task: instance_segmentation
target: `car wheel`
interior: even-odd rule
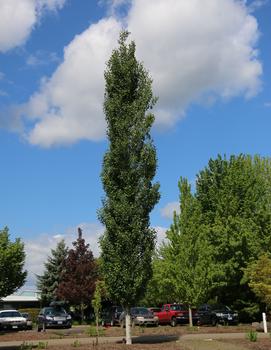
[[[172,327],[176,327],[177,323],[177,321],[175,317],[172,317],[170,324]]]
[[[39,324],[37,327],[37,332],[41,332],[42,327],[41,329],[39,326]]]

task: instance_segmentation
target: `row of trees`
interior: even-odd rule
[[[82,232],[79,227],[77,240],[73,242],[73,248],[69,249],[66,246],[64,240],[62,240],[57,244],[56,249],[51,249],[51,254],[44,266],[45,267],[43,275],[37,276],[37,287],[40,292],[41,290],[41,300],[44,305],[47,305],[51,302],[60,300],[75,306],[79,307],[82,320],[84,316],[84,308],[89,305],[93,296],[98,275],[98,265],[93,256],[92,252],[82,236]]]
[[[240,311],[242,317],[246,318],[255,316],[259,311],[261,306],[257,297],[262,296],[261,301],[267,302],[268,298],[261,290],[260,280],[269,285],[269,298],[270,296],[270,279],[271,273],[270,264],[266,264],[265,269],[261,269],[262,263],[270,258],[271,236],[271,161],[257,156],[253,158],[247,155],[232,156],[228,159],[219,156],[214,160],[210,160],[208,166],[197,175],[195,192],[193,194],[187,179],[181,178],[179,182],[180,198],[180,214],[174,214],[173,223],[166,235],[167,239],[158,251],[156,256],[153,260],[153,268],[154,274],[147,291],[145,301],[151,304],[168,300],[182,301],[194,306],[209,300],[225,303]],[[268,290],[267,286],[264,291]]]

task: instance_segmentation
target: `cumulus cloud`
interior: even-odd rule
[[[80,139],[84,139],[97,140],[103,137],[105,132],[105,122],[102,108],[102,104],[104,89],[104,80],[103,76],[106,62],[109,58],[111,52],[117,41],[121,26],[115,19],[109,18],[89,27],[85,32],[75,37],[73,41],[65,48],[64,55],[64,61],[58,68],[51,79],[43,81],[39,92],[33,95],[23,112],[35,121],[35,126],[27,136],[30,143],[48,147],[58,144],[65,144],[72,143]]]
[[[26,41],[35,25],[44,11],[48,10],[55,11],[63,6],[66,0],[0,0],[0,52],[5,52],[15,47],[22,45]]]
[[[26,263],[25,267],[28,272],[27,285],[30,286],[35,286],[36,280],[36,274],[42,274],[44,268],[44,264],[47,260],[47,257],[51,255],[51,249],[55,249],[57,244],[60,240],[64,239],[67,246],[70,248],[72,247],[72,242],[77,239],[77,228],[81,227],[85,241],[89,244],[92,251],[95,257],[99,256],[100,252],[98,241],[104,230],[103,226],[95,223],[81,223],[76,227],[72,227],[68,228],[64,233],[46,234],[42,234],[32,239],[25,240]]]
[[[178,214],[180,213],[180,203],[176,201],[177,202],[171,202],[167,204],[164,208],[162,208],[160,212],[161,212],[162,217],[169,219],[172,219],[174,211]]]
[[[220,98],[229,99],[235,96],[243,95],[248,98],[257,94],[261,86],[260,79],[262,67],[257,57],[256,45],[259,34],[256,18],[252,15],[244,2],[233,0],[188,0],[132,0],[126,17],[122,20],[110,17],[90,26],[86,31],[79,35],[65,48],[64,61],[50,78],[43,79],[40,89],[32,96],[24,109],[24,114],[32,119],[33,127],[26,136],[30,143],[46,147],[55,145],[72,143],[82,139],[97,140],[105,137],[105,123],[102,108],[104,88],[103,74],[106,61],[117,42],[119,32],[125,23],[136,42],[138,56],[152,75],[154,90],[159,99],[156,109],[156,124],[164,128],[173,125],[185,115],[185,110],[192,102],[203,103]],[[111,6],[122,5],[124,1],[111,1]]]

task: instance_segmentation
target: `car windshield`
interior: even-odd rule
[[[66,314],[66,313],[65,309],[61,307],[60,308],[48,307],[50,308],[46,308],[44,311],[44,314],[47,315],[61,315]]]
[[[0,314],[0,318],[11,317],[21,317],[21,314],[19,312],[15,311],[7,311],[5,312],[1,312]]]
[[[146,308],[142,307],[138,307],[136,308],[132,308],[131,310],[131,314],[136,315],[145,315],[150,313],[150,311]]]
[[[185,310],[185,309],[184,305],[179,304],[175,304],[170,306],[171,310],[176,311],[180,311]]]
[[[218,305],[213,305],[212,308],[214,310],[218,310],[224,312],[231,312],[231,309],[227,306],[220,304],[216,304]]]

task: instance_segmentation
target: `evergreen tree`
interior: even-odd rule
[[[155,231],[150,228],[149,214],[159,199],[159,185],[152,183],[156,170],[156,152],[150,134],[150,130],[154,120],[154,115],[148,112],[153,106],[155,102],[151,86],[152,81],[142,64],[138,62],[135,56],[135,43],[126,44],[128,33],[122,31],[119,41],[119,48],[113,51],[104,76],[106,81],[104,108],[107,124],[107,133],[109,141],[109,148],[104,157],[103,169],[101,177],[106,196],[103,202],[103,207],[100,212],[100,218],[106,229],[101,242],[104,277],[108,291],[112,299],[121,304],[126,310],[126,343],[131,344],[130,327],[130,307],[136,304],[143,295],[147,283],[151,276],[151,261],[154,249],[155,239]]]
[[[44,265],[45,268],[43,274],[37,276],[37,289],[41,292],[40,296],[41,298],[42,304],[47,305],[53,301],[59,300],[57,294],[58,286],[61,281],[61,277],[63,272],[63,265],[68,253],[68,249],[65,244],[64,240],[62,240],[57,244],[56,249],[51,249],[51,256],[49,256],[47,261]]]
[[[11,294],[21,287],[25,283],[27,272],[23,270],[25,261],[25,257],[24,246],[20,239],[15,239],[15,242],[10,242],[9,231],[7,227],[0,231],[0,298],[5,297],[10,294]]]
[[[89,244],[86,244],[84,239],[82,237],[82,231],[79,227],[78,232],[78,236],[77,240],[73,242],[73,249],[70,249],[63,265],[63,272],[61,276],[61,281],[58,286],[57,293],[58,297],[74,305],[78,305],[80,308],[81,314],[81,318],[83,321],[84,313],[84,309],[85,305],[90,305],[95,289],[95,285],[98,273],[97,265],[92,252],[89,248]]]

